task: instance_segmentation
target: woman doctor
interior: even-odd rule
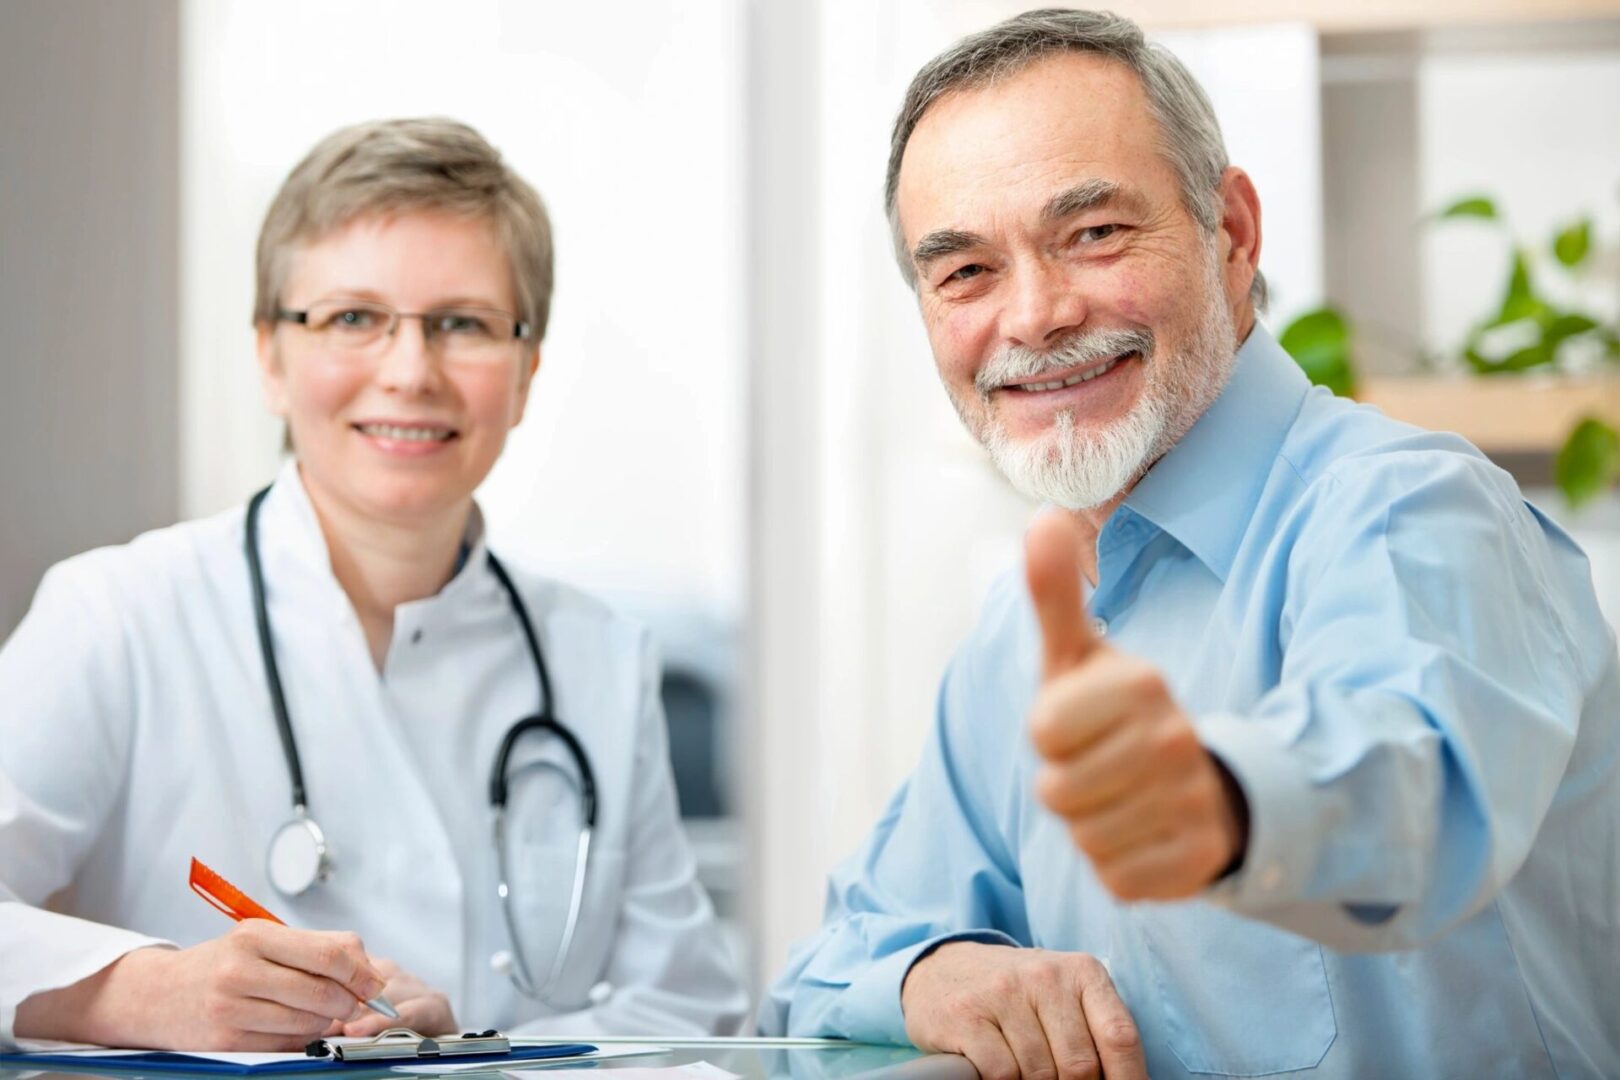
[[[524,411],[553,288],[549,224],[537,195],[472,128],[446,120],[401,120],[345,128],[322,141],[285,181],[264,222],[257,253],[256,347],[266,401],[286,421],[295,455],[260,502],[69,559],[48,572],[27,617],[0,652],[0,1041],[51,1038],[131,1047],[293,1049],[322,1034],[370,1035],[399,1022],[428,1034],[487,1027],[573,1035],[729,1032],[746,1006],[677,819],[654,657],[644,634],[576,591],[499,563],[488,549],[474,495]],[[194,855],[289,924],[229,921],[187,890]],[[540,713],[560,721],[577,746],[546,724],[519,729],[501,770],[494,763],[516,721]],[[505,785],[504,863],[491,832],[493,787]],[[380,994],[402,1014],[396,1023],[360,1003]],[[277,720],[277,681],[289,731]]]

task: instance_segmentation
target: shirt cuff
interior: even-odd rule
[[[943,934],[893,952],[874,962],[841,992],[829,1026],[839,1029],[851,1041],[900,1045],[909,1045],[900,998],[902,985],[912,966],[942,945],[959,940],[1018,947],[1019,943],[1001,931],[977,930]]]
[[[1210,901],[1238,911],[1260,911],[1297,899],[1303,892],[1317,862],[1320,832],[1315,819],[1316,806],[1312,784],[1289,747],[1281,742],[1273,731],[1249,718],[1228,714],[1203,717],[1196,726],[1203,746],[1227,768],[1243,792],[1248,811],[1248,840],[1240,869],[1214,883],[1204,895]]]
[[[34,994],[72,985],[100,971],[130,951],[151,946],[174,947],[173,943],[131,931],[41,909],[16,901],[0,902],[0,952],[7,960],[0,968],[0,1046],[11,1047],[19,1045],[14,1030],[17,1010],[21,1002]]]

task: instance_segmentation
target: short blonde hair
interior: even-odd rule
[[[340,129],[320,141],[286,178],[266,214],[257,245],[254,323],[260,325],[275,323],[290,256],[300,244],[313,241],[360,217],[423,211],[442,211],[490,220],[508,257],[518,309],[516,316],[531,327],[530,342],[541,341],[547,325],[554,277],[551,227],[543,204],[534,188],[503,162],[500,153],[471,126],[444,117],[372,121]]]

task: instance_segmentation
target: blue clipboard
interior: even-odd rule
[[[242,1064],[198,1054],[164,1051],[131,1051],[126,1053],[89,1055],[69,1052],[0,1053],[0,1067],[55,1070],[74,1072],[101,1071],[252,1076],[273,1074],[363,1070],[386,1071],[414,1060],[420,1063],[442,1060],[459,1062],[501,1062],[568,1057],[594,1053],[598,1047],[580,1043],[515,1047],[504,1053],[458,1055],[447,1059],[382,1059],[346,1062],[332,1058],[302,1058],[259,1064]]]

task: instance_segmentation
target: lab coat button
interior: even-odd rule
[[[1101,637],[1106,637],[1108,630],[1108,624],[1106,620],[1100,617],[1092,619],[1092,629],[1096,636]]]
[[[423,637],[423,630],[420,628],[416,628],[411,635],[410,640],[413,645],[420,643]]]

